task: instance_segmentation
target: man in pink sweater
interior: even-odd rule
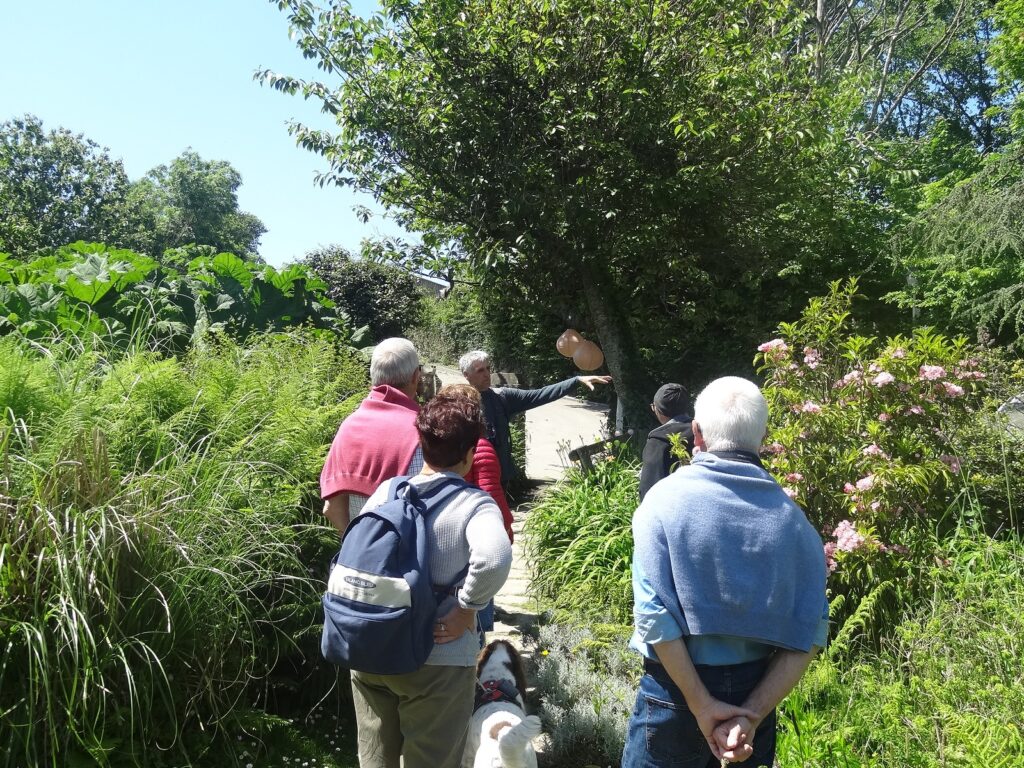
[[[419,410],[416,395],[421,375],[417,351],[411,342],[403,338],[388,338],[376,345],[371,360],[371,391],[356,411],[343,421],[333,441],[320,477],[321,497],[324,501],[324,514],[339,532],[344,532],[350,519],[360,511],[368,498],[382,482],[397,476],[417,474],[424,465],[415,422]]]

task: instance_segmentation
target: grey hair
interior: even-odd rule
[[[474,350],[464,354],[459,360],[459,368],[463,375],[467,374],[474,363],[482,361],[489,363],[491,358],[488,353],[482,350]]]
[[[708,384],[697,397],[694,407],[694,420],[699,426],[707,450],[744,450],[757,452],[765,435],[768,417],[768,405],[758,386],[749,380],[731,376],[717,379]]]
[[[376,345],[371,357],[370,372],[372,386],[389,385],[399,388],[407,386],[412,380],[419,366],[418,354],[412,342],[407,339],[399,337],[386,338]]]

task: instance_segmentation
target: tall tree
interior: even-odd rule
[[[416,279],[407,271],[393,265],[354,259],[343,247],[334,245],[317,249],[306,254],[300,262],[325,284],[327,296],[347,314],[355,328],[368,327],[374,342],[390,337],[403,335],[418,322],[423,312],[423,295],[418,288]]]
[[[628,414],[639,422],[651,392],[652,369],[722,363],[721,348],[735,344],[733,359],[748,358],[747,344],[803,300],[818,275],[842,270],[864,201],[826,101],[813,79],[809,53],[796,50],[806,17],[784,0],[540,0],[382,1],[382,13],[364,21],[343,2],[322,11],[306,0],[282,0],[302,50],[338,82],[307,82],[265,71],[261,77],[275,88],[319,99],[338,120],[338,134],[294,126],[299,144],[332,162],[324,179],[371,192],[408,228],[424,233],[425,243],[457,242],[470,270],[493,294],[513,284],[522,300],[579,319],[600,341]]]
[[[0,123],[0,251],[24,257],[42,249],[55,247],[79,240],[93,240],[121,244],[127,241],[132,228],[130,208],[128,204],[129,183],[121,161],[110,158],[109,151],[94,142],[63,128],[47,132],[38,118],[29,115]]]
[[[227,161],[205,160],[192,150],[187,150],[168,165],[157,166],[132,186],[131,197],[138,208],[141,222],[138,247],[156,256],[168,249],[193,244],[209,246],[217,252],[228,252],[252,259],[257,256],[260,237],[268,230],[255,215],[239,210],[237,192],[242,182],[241,174]]]

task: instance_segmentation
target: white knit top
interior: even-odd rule
[[[457,599],[462,608],[483,609],[503,585],[511,568],[512,552],[499,509],[491,496],[473,486],[456,493],[441,509],[432,512],[428,532],[431,580],[434,585],[445,586],[452,583],[468,563],[469,570],[456,595],[447,598],[439,605],[438,616],[446,614]],[[442,645],[437,643],[425,664],[431,665],[458,666],[474,666],[480,648],[477,632],[466,631],[462,638]],[[425,489],[445,478],[458,478],[457,474],[447,472],[427,475],[415,475],[410,482],[418,488]],[[363,512],[374,509],[385,502],[390,481],[384,481],[366,502]]]

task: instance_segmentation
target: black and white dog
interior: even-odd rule
[[[505,640],[496,640],[488,644],[481,653],[477,665],[477,678],[476,699],[462,764],[464,768],[537,768],[537,758],[531,741],[542,732],[539,717],[526,715],[524,709],[525,679],[521,660],[515,647]]]

